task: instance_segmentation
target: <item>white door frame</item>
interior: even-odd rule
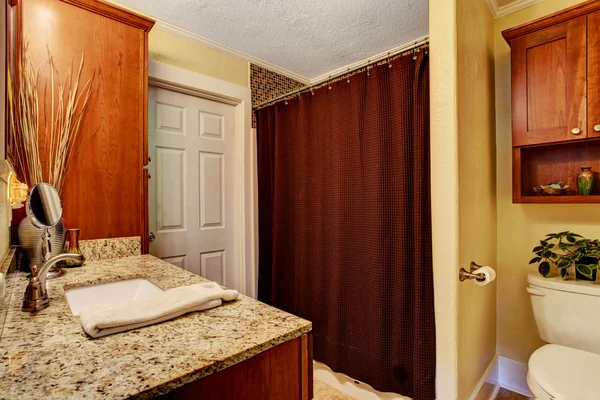
[[[251,92],[249,88],[166,64],[154,61],[149,61],[148,70],[148,81],[149,85],[231,105],[235,107],[235,123],[236,139],[234,156],[235,160],[234,173],[234,187],[235,219],[241,229],[235,229],[235,246],[238,252],[240,262],[238,269],[241,278],[242,286],[234,289],[240,290],[245,295],[256,298],[257,292],[257,243],[255,232],[257,211],[256,207],[257,183],[255,178],[256,148],[256,139],[251,126],[252,117]]]

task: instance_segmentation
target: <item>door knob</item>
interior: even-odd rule
[[[582,132],[581,131],[579,128],[575,128],[571,130],[572,134],[577,135],[578,135]]]
[[[155,239],[155,234],[152,232],[150,232],[149,237],[149,242],[153,242]]]
[[[594,126],[594,131],[599,132],[600,132],[600,124]]]

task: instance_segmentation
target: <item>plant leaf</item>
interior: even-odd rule
[[[532,252],[538,252],[542,250],[543,250],[543,246],[537,246],[533,248]]]
[[[581,264],[576,264],[576,268],[579,273],[589,278],[592,278],[592,269],[590,269],[587,265]]]
[[[550,267],[550,263],[546,261],[542,262],[541,262],[538,267],[538,271],[542,276],[547,277],[549,274],[551,269]]]
[[[572,263],[566,260],[562,260],[557,264],[557,268],[562,269],[569,267],[571,264]]]
[[[561,278],[565,279],[565,278],[569,276],[568,269],[564,268],[566,269],[561,269],[560,272]]]
[[[534,257],[536,258],[532,258],[529,263],[530,265],[538,262],[541,260],[541,257]]]

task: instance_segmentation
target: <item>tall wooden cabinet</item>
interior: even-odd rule
[[[94,87],[77,145],[78,152],[69,166],[62,195],[65,219],[68,226],[81,228],[81,239],[139,236],[147,240],[147,174],[143,167],[147,164],[147,93],[148,33],[155,22],[147,18],[98,0],[19,0],[11,9],[15,22],[14,27],[16,40],[28,41],[28,52],[34,65],[42,65],[50,50],[64,78],[72,62],[77,67],[83,51],[85,59],[81,82],[85,82],[95,73]],[[45,110],[47,115],[51,104],[42,88],[49,75],[49,68],[41,68],[39,96],[46,99]],[[18,43],[13,43],[13,49],[18,53]]]
[[[598,183],[592,196],[578,196],[576,180],[581,167],[590,166],[596,173],[600,172],[600,0],[593,0],[506,31],[502,34],[511,47],[513,176],[513,203],[600,203],[600,176],[595,176]],[[544,196],[533,190],[541,185],[561,182],[570,185],[565,196]]]

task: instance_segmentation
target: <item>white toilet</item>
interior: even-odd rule
[[[600,400],[600,286],[592,282],[580,281],[564,281],[559,277],[545,278],[536,273],[529,273],[527,290],[530,294],[537,327],[541,338],[549,343],[535,351],[529,359],[527,383],[535,399]]]

